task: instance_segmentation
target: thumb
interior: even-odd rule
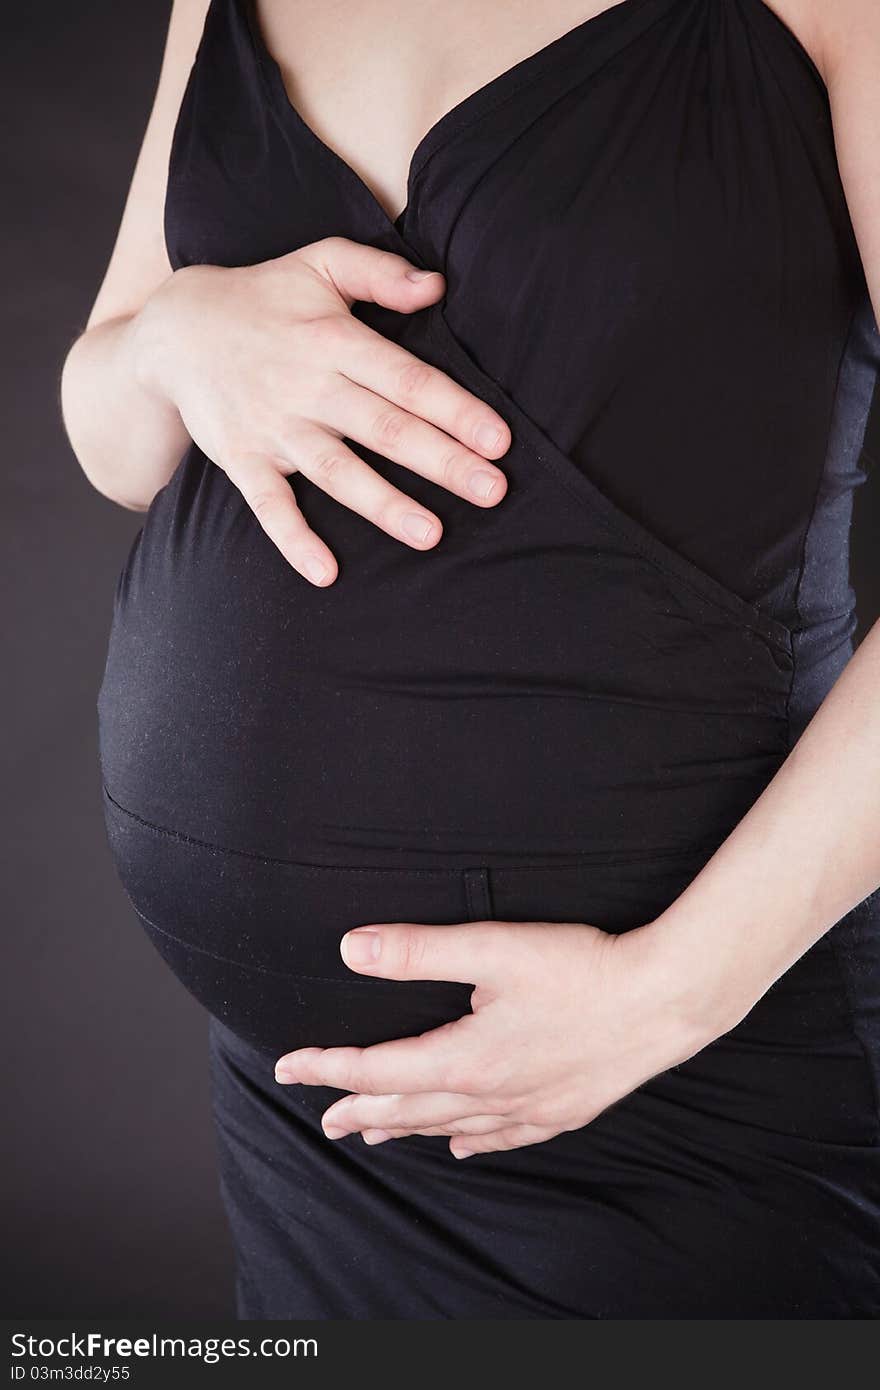
[[[505,924],[491,921],[432,926],[407,923],[378,924],[354,929],[344,935],[341,942],[341,957],[350,968],[364,974],[397,980],[431,980],[477,984],[489,983],[500,975],[505,958],[503,941]]]
[[[313,255],[320,254],[319,265],[348,307],[357,301],[370,301],[399,312],[413,312],[440,298],[445,291],[445,278],[440,272],[418,268],[402,256],[345,238],[333,236],[315,244],[310,248]]]

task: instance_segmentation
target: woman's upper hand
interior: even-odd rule
[[[268,535],[296,571],[317,585],[330,584],[338,574],[336,560],[326,543],[306,524],[286,476],[298,471],[336,499],[404,543],[421,551],[435,546],[443,530],[438,517],[381,476],[342,442],[346,436],[481,507],[494,506],[506,492],[506,476],[491,462],[510,447],[509,427],[493,410],[445,374],[361,322],[349,312],[354,301],[371,301],[406,314],[435,302],[445,287],[441,273],[420,271],[401,256],[334,236],[253,266],[231,268],[197,265],[178,269],[151,297],[138,315],[136,361],[139,382],[175,405],[193,441],[235,483]]]

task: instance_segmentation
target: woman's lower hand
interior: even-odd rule
[[[317,585],[330,584],[338,572],[330,547],[307,525],[286,477],[296,472],[403,543],[421,551],[432,548],[441,537],[440,518],[383,478],[342,441],[346,436],[481,507],[493,506],[506,494],[506,476],[491,461],[509,449],[510,431],[502,418],[453,379],[361,322],[350,311],[354,301],[369,301],[409,314],[435,302],[446,288],[441,273],[419,271],[403,257],[341,237],[329,237],[269,261],[246,267],[191,266],[179,268],[152,296],[134,321],[136,375],[143,386],[176,407],[193,441],[235,484],[270,538],[297,572]]]
[[[692,1056],[739,1021],[749,1006],[725,999],[717,984],[695,978],[662,920],[615,936],[585,923],[481,922],[439,927],[396,922],[355,929],[342,939],[343,960],[358,973],[396,980],[439,980],[475,983],[471,1014],[422,1035],[365,1047],[302,1048],[278,1059],[277,1081],[334,1087],[352,1092],[326,1109],[322,1123],[330,1139],[359,1131],[369,1144],[414,1134],[448,1136],[456,1158],[543,1142],[566,1130],[578,1129],[649,1079]]]

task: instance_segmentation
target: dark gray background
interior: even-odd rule
[[[231,1257],[216,1185],[206,1074],[205,1016],[177,983],[141,932],[118,884],[105,843],[99,792],[95,701],[102,674],[115,580],[143,517],[109,503],[88,484],[65,439],[57,393],[63,357],[83,326],[109,256],[157,79],[170,0],[95,0],[79,6],[66,2],[17,7],[4,22],[2,89],[8,102],[2,170],[5,216],[2,448],[2,535],[4,622],[4,868],[6,1139],[2,1162],[6,1259],[1,1313],[8,1317],[231,1316]],[[880,612],[880,567],[876,560],[880,505],[877,469],[858,493],[852,569],[864,632]],[[880,455],[878,410],[871,423],[871,457]]]
[[[205,1017],[163,964],[129,910],[105,846],[100,800],[95,702],[103,667],[115,579],[144,516],[115,506],[90,486],[65,440],[57,392],[63,357],[84,324],[109,256],[158,76],[171,0],[97,0],[76,4],[16,5],[1,78],[9,110],[3,122],[4,304],[10,315],[3,334],[2,513],[3,598],[11,605],[4,628],[4,743],[9,765],[4,781],[4,1063],[8,1075],[2,1174],[5,1269],[2,1314],[8,1316],[231,1316],[231,1257],[216,1185],[206,1077]]]

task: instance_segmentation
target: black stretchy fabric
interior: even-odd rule
[[[655,917],[671,904],[767,785],[851,655],[856,616],[847,563],[853,492],[866,474],[865,434],[880,358],[877,329],[836,163],[827,89],[806,51],[763,0],[623,0],[499,75],[446,113],[414,151],[405,212],[393,223],[364,182],[296,113],[248,0],[212,0],[174,134],[164,222],[171,263],[254,264],[333,234],[398,252],[448,278],[443,300],[411,316],[359,302],[355,315],[486,399],[511,425],[507,497],[482,511],[350,440],[352,449],[442,517],[444,539],[427,555],[395,541],[296,473],[289,481],[307,517],[342,562],[337,583],[317,590],[291,570],[223,472],[193,445],[153,502],[119,576],[98,713],[106,824],[118,873],[150,938],[208,1014],[222,1185],[238,1258],[241,1317],[865,1317],[880,1313],[880,897],[873,894],[828,931],[729,1034],[576,1130],[539,1146],[456,1162],[442,1139],[415,1136],[370,1149],[356,1136],[330,1143],[319,1116],[336,1092],[274,1084],[273,1059],[295,1046],[377,1042],[430,1028],[469,1010],[467,985],[371,981],[345,970],[337,946],[346,928],[375,921],[584,920],[618,933]]]

